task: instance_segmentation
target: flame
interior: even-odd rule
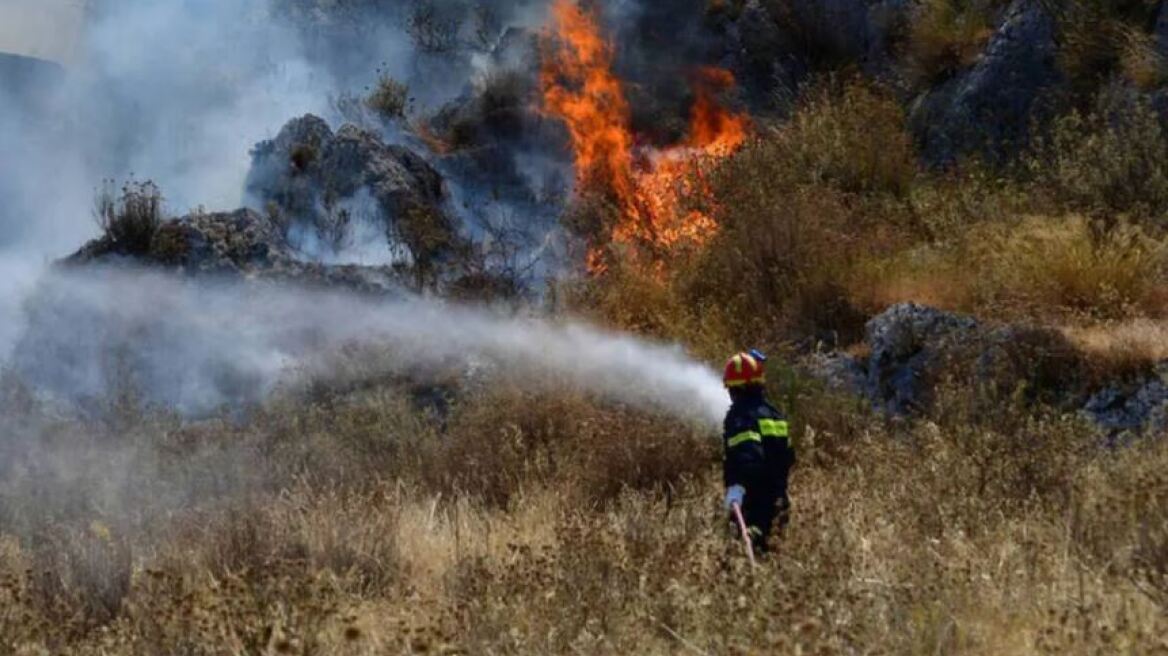
[[[657,252],[666,251],[680,242],[703,244],[717,230],[717,223],[705,212],[683,209],[683,199],[695,194],[710,196],[710,191],[696,173],[698,161],[727,157],[748,138],[749,119],[727,111],[718,105],[715,95],[735,85],[732,73],[716,68],[702,68],[695,77],[696,100],[691,111],[689,136],[682,143],[663,149],[639,146],[631,127],[631,111],[620,80],[613,72],[613,47],[602,36],[596,15],[580,8],[573,0],[557,0],[552,7],[550,33],[541,71],[544,112],[565,122],[574,154],[578,189],[606,191],[621,213],[611,232],[611,243],[646,246]],[[586,263],[589,270],[598,274],[606,269],[604,246],[594,244]]]

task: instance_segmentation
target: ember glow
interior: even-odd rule
[[[734,78],[728,71],[708,67],[697,72],[694,83],[696,99],[691,111],[689,136],[684,142],[664,149],[639,146],[631,127],[631,110],[620,81],[613,72],[613,46],[602,37],[597,18],[570,0],[558,0],[553,7],[548,41],[541,73],[544,111],[566,123],[574,153],[578,189],[606,191],[618,206],[621,214],[611,233],[611,243],[644,246],[664,251],[680,243],[703,244],[718,227],[708,214],[683,207],[682,198],[705,193],[695,165],[704,160],[726,157],[745,141],[749,124],[747,117],[724,110],[716,101],[716,95],[734,85]],[[594,245],[587,265],[594,274],[604,271],[604,246]]]

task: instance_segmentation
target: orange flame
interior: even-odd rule
[[[541,72],[544,112],[565,122],[573,148],[578,188],[608,191],[621,213],[611,233],[611,243],[645,246],[661,251],[683,242],[702,244],[718,229],[713,219],[703,212],[683,209],[682,199],[693,194],[710,195],[694,174],[697,160],[726,157],[745,141],[749,127],[748,118],[724,110],[715,100],[716,94],[735,85],[732,73],[711,67],[699,71],[695,82],[696,100],[692,109],[689,136],[683,143],[664,149],[639,147],[631,128],[631,111],[620,80],[613,74],[613,48],[601,35],[597,17],[570,0],[557,0],[552,9],[550,37]],[[586,262],[590,272],[599,273],[606,269],[604,247],[595,244]]]

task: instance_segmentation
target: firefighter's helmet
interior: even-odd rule
[[[730,358],[725,367],[723,382],[727,388],[751,385],[762,385],[765,381],[765,362],[766,358],[756,351],[738,353]]]

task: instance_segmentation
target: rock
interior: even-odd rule
[[[280,228],[268,218],[250,209],[241,209],[233,212],[197,213],[163,222],[155,233],[147,252],[134,257],[125,255],[110,241],[104,237],[92,241],[61,262],[66,266],[82,266],[132,260],[136,264],[171,269],[189,275],[235,275],[253,278],[294,282],[304,286],[340,287],[356,291],[382,294],[397,291],[402,287],[397,273],[388,267],[338,266],[303,261],[288,245]]]
[[[1162,57],[1168,57],[1168,2],[1161,2],[1154,28],[1155,45],[1158,52]]]
[[[978,154],[998,160],[1010,152],[1010,147],[1024,142],[1034,119],[1044,110],[1043,97],[1060,84],[1061,78],[1056,59],[1055,20],[1038,0],[1015,0],[977,63],[971,68],[926,93],[915,102],[910,113],[910,122],[927,161],[935,165],[949,164],[962,155]]]
[[[801,369],[810,376],[825,383],[829,390],[859,396],[867,396],[867,371],[863,363],[857,358],[847,354],[838,352],[826,353],[821,353],[812,354],[801,363]]]
[[[857,63],[866,73],[875,77],[886,77],[892,69],[892,36],[906,16],[912,3],[907,0],[798,0],[788,3],[763,3],[751,0],[744,4],[735,17],[724,24],[722,65],[734,70],[757,112],[764,113],[777,109],[784,114],[793,108],[801,84],[816,70],[844,61]]]
[[[1154,434],[1162,434],[1168,430],[1168,362],[1162,362],[1151,376],[1132,385],[1111,384],[1092,395],[1083,407],[1083,413],[1117,440],[1123,436],[1148,431]]]
[[[334,134],[323,120],[310,114],[287,123],[274,140],[259,143],[252,151],[253,162],[246,186],[248,193],[261,205],[275,207],[293,222],[314,227],[318,233],[327,235],[338,223],[347,221],[347,207],[359,204],[363,193],[375,200],[376,217],[367,217],[383,225],[388,245],[405,244],[415,262],[438,261],[461,244],[455,224],[445,210],[446,196],[442,176],[423,158],[407,148],[386,144],[373,132],[351,125],[345,125]]]
[[[909,3],[904,0],[796,0],[790,3],[790,10],[796,24],[808,29],[819,42],[818,47],[825,47],[837,57],[842,57],[865,64],[881,62],[887,57],[891,26],[896,22],[892,18],[897,12],[905,10]]]
[[[866,326],[867,342],[872,351],[866,365],[867,377],[865,384],[866,394],[876,406],[892,414],[903,414],[920,410],[927,405],[932,380],[943,363],[946,349],[977,334],[978,324],[973,319],[910,303],[893,306],[870,321]]]
[[[801,369],[836,391],[854,394],[870,401],[875,408],[891,415],[917,414],[930,408],[937,385],[945,378],[967,381],[976,387],[991,405],[997,399],[1014,399],[1080,412],[1116,441],[1125,435],[1168,432],[1168,362],[1162,362],[1149,377],[1128,383],[1117,382],[1092,390],[1089,363],[1061,332],[1049,328],[1021,325],[984,327],[971,318],[909,303],[896,305],[870,320],[866,328],[870,356],[862,358],[842,353],[816,353],[803,359]]]

